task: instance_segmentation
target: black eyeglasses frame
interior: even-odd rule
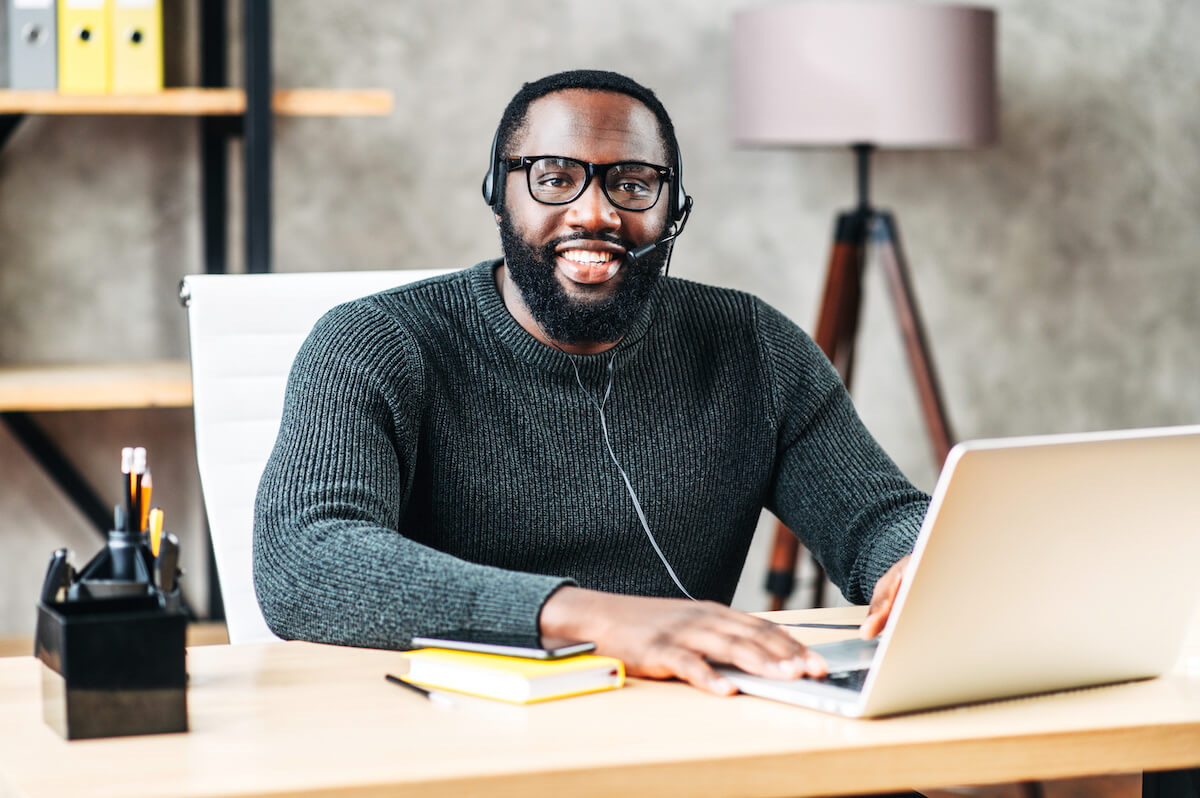
[[[525,168],[527,189],[531,198],[541,204],[556,206],[569,204],[579,199],[587,190],[594,176],[599,175],[601,189],[606,197],[613,206],[625,211],[638,213],[652,210],[661,198],[663,186],[668,182],[673,182],[675,178],[674,169],[656,164],[634,160],[627,160],[598,164],[571,157],[558,155],[538,155],[534,156],[505,157],[501,159],[507,174]],[[585,179],[578,193],[570,199],[556,202],[544,200],[537,197],[531,184],[531,174],[527,167],[541,159],[554,159],[573,162],[582,165],[585,170]],[[648,167],[656,171],[661,179],[654,201],[644,208],[629,208],[616,201],[610,194],[604,177],[611,168],[622,165],[634,165]]]

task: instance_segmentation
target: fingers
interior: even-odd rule
[[[585,629],[597,645],[597,652],[623,659],[629,675],[656,678],[676,677],[715,695],[730,695],[737,692],[733,684],[715,671],[711,662],[732,664],[751,674],[778,679],[793,679],[804,675],[821,676],[828,672],[826,663],[779,626],[713,602],[700,602],[607,594],[579,589],[569,593],[564,587],[561,605],[547,602],[540,619],[544,634],[547,627],[569,629],[580,627],[581,616],[589,619]]]
[[[712,629],[701,628],[692,630],[679,640],[681,644],[711,660],[734,665],[747,673],[778,679],[794,679],[806,674],[818,675],[824,672],[824,661],[817,655],[806,650],[804,646],[777,630],[757,628],[743,628],[734,634]],[[777,635],[787,639],[781,642],[775,639]]]
[[[719,697],[726,697],[739,692],[734,684],[717,673],[708,662],[693,652],[677,647],[661,652],[663,671],[659,678],[675,676],[696,687]]]
[[[883,629],[891,612],[901,584],[904,571],[909,560],[907,555],[890,568],[877,582],[867,616],[860,628],[859,633],[860,638],[866,640],[876,637]]]
[[[708,658],[732,664],[748,672],[773,678],[796,678],[803,675],[824,675],[826,668],[823,658],[811,651],[776,624],[718,605],[712,605],[717,616],[712,627],[700,627],[695,630],[697,637],[693,642]]]
[[[794,679],[806,674],[816,676],[827,673],[826,662],[775,625],[714,603],[701,603],[677,607],[669,626],[661,627],[651,646],[642,652],[639,665],[626,662],[633,674],[659,677],[676,676],[716,695],[728,695],[736,691],[731,683],[716,674],[709,661],[731,664],[750,674],[779,679]]]
[[[859,637],[864,640],[869,640],[874,638],[882,631],[885,626],[891,610],[892,602],[889,601],[871,610],[861,626],[859,630]]]
[[[860,628],[859,635],[862,639],[871,639],[878,635],[886,624],[895,596],[895,590],[882,585],[877,587],[876,593],[869,608],[868,614]],[[898,588],[899,583],[897,579],[891,584]]]

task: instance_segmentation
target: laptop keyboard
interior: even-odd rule
[[[824,677],[812,679],[816,682],[857,692],[861,692],[865,683],[869,669],[854,670],[831,673]]]

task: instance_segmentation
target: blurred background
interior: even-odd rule
[[[874,159],[873,201],[895,209],[952,424],[959,439],[1200,422],[1200,56],[1200,4],[1190,0],[997,0],[1000,142],[986,150],[879,152]],[[816,316],[835,212],[853,204],[853,159],[842,150],[751,150],[735,147],[731,133],[731,18],[744,1],[525,0],[491,3],[466,0],[277,0],[272,7],[275,87],[386,88],[396,101],[390,117],[275,118],[273,255],[275,271],[464,267],[500,254],[496,231],[478,193],[492,135],[503,106],[523,82],[562,69],[585,67],[620,70],[657,91],[676,123],[695,213],[673,259],[672,275],[758,293],[811,332]],[[175,297],[181,276],[202,271],[198,122],[190,117],[28,116],[0,153],[0,365],[187,357],[186,315]],[[115,501],[120,447],[140,443],[150,450],[156,499],[184,544],[185,588],[194,607],[207,606],[207,546],[189,409],[39,413],[34,416],[107,501]],[[99,538],[5,429],[0,425],[0,637],[32,635],[35,599],[51,550],[65,545],[80,565],[98,548]],[[930,490],[937,473],[880,271],[870,268],[855,372],[854,397],[869,427],[915,483]],[[170,20],[168,83],[198,85],[197,12],[187,0],[165,0]],[[773,522],[764,518],[734,605],[753,611],[767,608],[762,583]],[[231,148],[230,271],[241,271],[240,146]],[[230,79],[241,82],[237,2],[230,18]]]

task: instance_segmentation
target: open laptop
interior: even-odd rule
[[[828,658],[831,674],[824,679],[774,680],[749,675],[730,667],[719,668],[742,692],[854,717],[868,717],[1158,676],[1173,666],[1200,603],[1200,426],[975,441],[957,444],[947,458],[886,628],[877,641],[849,641],[813,647]]]

